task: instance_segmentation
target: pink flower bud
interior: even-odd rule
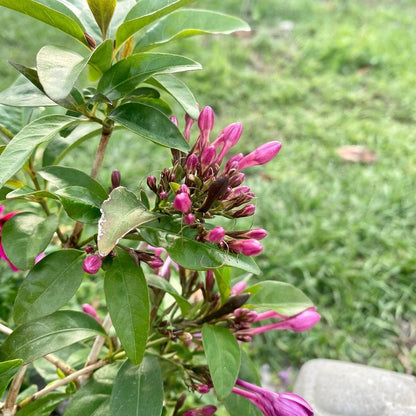
[[[236,295],[242,292],[246,289],[246,282],[242,281],[241,281],[237,283],[231,288],[230,295]]]
[[[178,126],[178,119],[174,116],[172,116],[169,118],[172,123],[176,126]]]
[[[228,243],[229,249],[238,254],[242,253],[247,256],[255,256],[261,253],[263,247],[261,243],[257,240],[253,239],[249,239],[245,240],[233,240]]]
[[[242,123],[233,123],[225,128],[220,136],[222,136],[224,145],[220,152],[216,161],[217,164],[220,165],[223,159],[231,147],[235,145],[241,137],[242,131]]]
[[[186,193],[180,193],[175,196],[175,197],[173,205],[175,209],[175,210],[179,211],[183,213],[188,213],[190,210],[192,206],[192,202],[188,194]]]
[[[206,290],[208,293],[212,291],[214,287],[215,281],[214,275],[212,270],[207,270],[206,273],[205,282],[205,286]]]
[[[200,394],[205,394],[210,393],[208,392],[212,389],[211,388],[209,385],[205,384],[201,384],[199,385],[198,385],[197,389]]]
[[[238,218],[250,216],[254,214],[255,212],[255,205],[251,204],[247,204],[241,209],[233,213],[233,218]]]
[[[163,266],[164,263],[162,259],[158,256],[152,256],[152,257],[147,263],[150,267],[154,269],[158,269]]]
[[[185,412],[182,416],[209,416],[213,415],[216,411],[217,409],[216,407],[212,405],[208,405],[201,408],[197,408],[191,409]]]
[[[272,141],[274,142],[269,142],[262,145],[246,156],[242,158],[239,162],[239,169],[241,170],[251,166],[262,165],[268,162],[276,156],[279,151],[281,147],[281,143],[277,141]]]
[[[44,252],[41,252],[35,259],[34,264],[36,264],[40,261],[46,256]]]
[[[84,261],[83,264],[83,269],[86,273],[91,274],[95,274],[98,272],[102,265],[102,260],[101,256],[97,254],[92,254],[94,255],[87,256]]]
[[[147,179],[147,184],[150,189],[155,192],[156,192],[157,188],[156,187],[156,178],[153,176],[148,176]]]
[[[159,198],[162,200],[164,200],[168,198],[168,194],[164,191],[163,191],[159,193]]]
[[[190,130],[194,122],[194,121],[187,113],[185,116],[185,122],[184,137],[187,142],[189,142],[190,138]]]
[[[214,113],[211,107],[207,106],[202,109],[198,119],[198,124],[199,128],[202,133],[207,132],[205,131],[211,132],[212,129],[214,125],[214,117],[215,119]]]
[[[320,314],[316,311],[316,307],[311,307],[294,316],[289,318],[285,322],[293,331],[298,332],[303,332],[309,330],[319,322],[321,318]]]
[[[92,305],[88,304],[83,304],[82,306],[83,312],[89,315],[95,319],[99,322],[101,323],[101,319],[99,318],[95,309]]]
[[[211,145],[204,148],[200,156],[201,164],[203,170],[214,162],[216,155],[216,149],[215,147]]]
[[[188,156],[186,163],[186,168],[188,173],[194,173],[197,167],[199,162],[198,157],[194,154],[192,154]]]
[[[92,245],[87,245],[85,248],[85,252],[88,254],[94,253],[95,249]]]
[[[185,224],[189,225],[193,225],[195,222],[195,216],[193,214],[189,213],[184,216],[184,220]]]
[[[239,172],[231,177],[229,183],[229,185],[233,188],[234,188],[240,185],[244,182],[245,176],[243,173]]]
[[[113,170],[111,175],[111,179],[112,187],[115,188],[119,187],[121,183],[121,176],[119,171],[117,170]]]
[[[184,184],[181,184],[179,188],[178,193],[185,193],[189,195],[190,193],[188,186]]]
[[[260,240],[266,237],[267,235],[267,231],[263,229],[259,228],[255,228],[247,232],[242,236],[245,238],[253,238],[257,240]]]
[[[218,226],[213,229],[209,231],[206,237],[207,240],[212,243],[220,243],[223,239],[225,235],[225,231],[223,227]]]

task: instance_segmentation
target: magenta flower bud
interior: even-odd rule
[[[234,189],[232,195],[232,197],[236,197],[238,196],[248,194],[246,193],[250,192],[250,188],[247,186],[241,186],[239,187]]]
[[[189,213],[184,216],[184,220],[185,224],[189,225],[193,225],[195,222],[195,216],[193,214]]]
[[[89,315],[95,319],[99,322],[101,323],[101,319],[99,318],[95,309],[92,305],[88,304],[83,304],[82,306],[83,312]]]
[[[229,159],[226,164],[224,168],[224,172],[227,172],[231,170],[231,169],[235,169],[238,170],[239,165],[239,161],[244,157],[242,153],[239,153]]]
[[[41,252],[35,259],[34,264],[36,264],[40,261],[46,256],[44,252]]]
[[[185,116],[185,122],[184,137],[187,142],[189,142],[190,138],[190,130],[194,122],[194,121],[187,113]]]
[[[91,245],[87,245],[85,248],[85,252],[88,254],[94,253],[95,250],[93,246]]]
[[[201,132],[203,133],[207,131],[209,133],[212,129],[214,125],[214,117],[215,119],[214,113],[211,107],[207,106],[202,109],[202,110],[199,116],[198,121],[198,125]]]
[[[240,185],[244,182],[245,176],[244,174],[240,172],[234,175],[230,178],[229,185],[233,188],[234,188]]]
[[[267,231],[263,229],[259,228],[255,228],[245,233],[242,237],[247,238],[253,238],[257,240],[260,240],[266,237],[267,235]]]
[[[192,202],[188,194],[186,193],[180,193],[175,196],[175,197],[173,205],[175,209],[175,210],[179,211],[183,213],[188,213],[190,210],[192,206]]]
[[[223,227],[218,226],[210,230],[206,236],[207,241],[211,242],[212,243],[220,243],[223,239],[225,235],[225,231]]]
[[[192,154],[188,156],[186,163],[186,168],[188,173],[193,173],[195,172],[199,162],[198,157],[194,154]]]
[[[102,260],[101,256],[97,254],[92,254],[94,255],[87,256],[84,261],[83,264],[83,269],[86,273],[91,274],[95,274],[98,272],[102,265]]]
[[[206,394],[210,392],[211,388],[209,385],[205,384],[200,384],[199,386],[198,384],[197,391],[201,394]]]
[[[172,116],[169,118],[172,123],[176,126],[178,127],[178,119],[174,116]]]
[[[241,209],[233,213],[233,218],[238,218],[250,216],[254,214],[256,209],[255,205],[251,204],[247,204]]]
[[[262,165],[268,162],[276,156],[280,150],[281,147],[281,143],[277,141],[272,141],[274,142],[269,142],[262,145],[246,156],[242,158],[239,162],[239,170],[249,167],[258,165]]]
[[[207,270],[206,273],[205,282],[205,286],[206,290],[208,293],[212,291],[214,287],[215,281],[214,275],[212,270]]]
[[[212,405],[208,405],[201,408],[197,408],[191,409],[185,412],[182,416],[209,416],[213,415],[216,411],[217,409],[216,407]]]
[[[202,152],[200,157],[202,169],[204,169],[208,166],[209,166],[214,162],[216,155],[216,149],[215,147],[211,145],[204,148]]]
[[[152,259],[148,261],[147,262],[147,263],[150,267],[154,269],[158,269],[163,266],[164,262],[159,256],[152,256]]]
[[[121,176],[119,171],[117,170],[113,170],[111,175],[111,179],[112,187],[115,188],[119,187],[121,183]]]
[[[190,193],[188,186],[184,184],[181,184],[179,188],[178,193],[185,193],[189,195]]]
[[[298,314],[286,320],[285,322],[293,331],[298,332],[303,332],[309,330],[319,322],[321,318],[320,314],[316,311],[316,307],[310,307]]]
[[[147,179],[147,184],[150,189],[154,192],[158,191],[157,190],[156,183],[156,178],[153,176],[148,176]]]
[[[163,191],[159,193],[159,198],[162,200],[164,200],[168,198],[168,194],[164,191]]]
[[[220,152],[216,161],[217,164],[220,165],[223,159],[231,147],[235,145],[241,137],[242,131],[242,123],[233,123],[225,128],[220,136],[223,136],[223,140],[224,144]]]
[[[236,295],[242,292],[246,289],[246,282],[242,281],[241,281],[232,286],[230,293],[230,295]]]
[[[253,239],[248,239],[246,240],[233,240],[228,243],[230,250],[238,254],[240,253],[249,256],[255,256],[261,253],[263,247],[261,243],[257,240]]]

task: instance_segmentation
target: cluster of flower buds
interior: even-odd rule
[[[147,177],[147,185],[157,196],[156,206],[161,211],[169,214],[178,213],[182,215],[184,223],[198,230],[197,238],[201,241],[206,241],[217,244],[221,247],[237,254],[252,256],[259,254],[262,250],[262,246],[259,240],[265,236],[266,232],[260,229],[227,233],[222,227],[216,227],[212,230],[206,230],[204,221],[218,215],[228,218],[239,218],[251,216],[255,211],[255,206],[252,202],[255,195],[248,186],[242,186],[246,175],[241,171],[249,167],[265,164],[275,157],[279,151],[281,146],[280,142],[274,141],[262,145],[246,156],[240,153],[230,158],[222,167],[224,159],[229,150],[239,141],[242,133],[242,123],[234,123],[226,127],[214,141],[210,142],[210,136],[214,123],[214,114],[212,109],[207,106],[201,111],[198,121],[199,135],[191,150],[188,154],[177,151],[173,152],[173,167],[162,171],[159,181],[153,176]],[[190,132],[193,120],[187,115],[184,136],[189,143],[190,137]],[[171,119],[177,125],[177,119]]]
[[[237,309],[234,311],[233,330],[237,339],[250,343],[252,336],[272,330],[291,330],[297,332],[303,332],[309,330],[319,322],[321,318],[320,314],[316,311],[316,307],[310,307],[295,315],[291,316],[282,315],[272,310],[266,312],[260,313],[243,308]],[[254,323],[271,318],[277,318],[278,321],[265,325],[257,327],[251,327]]]

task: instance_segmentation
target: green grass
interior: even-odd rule
[[[282,280],[299,286],[316,304],[323,318],[320,324],[307,334],[276,333],[253,345],[261,354],[260,362],[270,362],[276,370],[287,365],[299,365],[309,358],[324,357],[360,362],[400,371],[415,372],[416,358],[414,331],[416,324],[415,286],[416,282],[415,216],[416,206],[416,131],[415,127],[416,77],[416,36],[413,19],[415,8],[414,1],[293,0],[289,2],[270,0],[234,1],[201,0],[201,7],[221,10],[245,17],[254,29],[251,35],[183,40],[165,50],[189,55],[203,64],[205,70],[183,75],[202,105],[211,105],[217,113],[216,132],[232,121],[243,121],[244,133],[236,151],[247,152],[264,141],[279,139],[284,146],[276,160],[262,169],[252,169],[247,181],[258,196],[255,224],[268,229],[264,252],[258,259],[263,271],[262,278]],[[0,57],[2,61],[8,57],[25,64],[33,64],[36,51],[45,43],[61,43],[67,41],[65,36],[2,9],[0,19],[2,25]],[[125,183],[136,188],[148,173],[168,162],[169,156],[165,150],[154,156],[152,147],[120,137],[114,141],[105,162],[107,168],[116,167],[121,170]],[[377,154],[378,162],[371,165],[347,163],[336,155],[337,147],[354,144],[365,145]],[[5,87],[13,78],[13,70],[0,61],[0,86]],[[293,30],[283,30],[282,22],[293,22]],[[76,156],[68,159],[68,163],[75,163]],[[134,160],[126,158],[136,152]]]

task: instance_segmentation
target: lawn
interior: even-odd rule
[[[200,0],[197,6],[232,13],[246,19],[253,29],[252,33],[229,37],[199,38],[180,41],[169,48],[170,52],[183,53],[202,63],[204,70],[183,76],[194,91],[201,105],[211,105],[217,113],[216,132],[228,123],[242,120],[245,130],[236,151],[246,152],[264,141],[281,140],[283,148],[276,160],[265,168],[256,168],[247,181],[258,197],[255,225],[268,229],[264,252],[257,259],[264,273],[260,278],[281,280],[297,285],[314,301],[323,317],[321,323],[310,332],[301,334],[278,333],[253,345],[260,353],[260,363],[267,362],[276,370],[292,365],[296,367],[308,359],[322,357],[360,362],[408,373],[416,372],[416,305],[414,301],[416,280],[415,218],[416,202],[416,132],[415,128],[416,76],[416,33],[413,20],[416,10],[415,1],[303,0],[233,0],[227,2]],[[13,69],[4,61],[8,58],[32,66],[36,52],[45,42],[62,44],[69,41],[65,36],[51,29],[47,31],[26,17],[1,9],[0,14],[0,88],[6,87],[15,77]],[[124,184],[135,187],[156,167],[168,161],[169,155],[163,150],[155,156],[148,147],[114,138],[105,162],[107,167],[116,167],[121,171]],[[378,158],[375,163],[350,163],[339,157],[336,149],[346,145],[362,145],[374,152]],[[81,168],[87,162],[78,154],[67,159]],[[135,160],[124,161],[134,151],[138,152]],[[11,275],[5,271],[2,280]],[[7,296],[0,290],[3,301]]]

